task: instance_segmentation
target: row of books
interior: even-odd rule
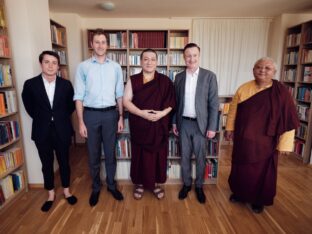
[[[64,28],[60,28],[55,25],[50,25],[51,34],[52,42],[53,43],[64,46],[66,46],[66,33]]]
[[[312,89],[311,87],[300,87],[298,88],[297,99],[301,101],[309,102],[311,101],[311,97]]]
[[[130,138],[125,136],[122,136],[121,138],[120,136],[116,142],[116,157],[119,158],[131,158],[131,147]]]
[[[286,43],[287,47],[296,46],[298,46],[300,43],[301,37],[301,33],[297,33],[295,34],[291,34],[287,35],[286,39]]]
[[[129,42],[130,48],[166,48],[166,39],[167,33],[163,31],[150,32],[146,32],[142,31],[143,32],[130,32],[129,38]]]
[[[12,86],[12,81],[11,66],[9,65],[4,64],[0,64],[0,87],[5,86]]]
[[[108,33],[109,43],[109,48],[116,49],[127,48],[127,33],[125,32],[118,32],[114,33]]]
[[[122,179],[126,179],[126,180],[130,179],[130,170],[131,164],[129,161],[123,160],[119,160],[117,164],[116,175],[117,178]],[[175,160],[168,160],[167,169],[167,177],[170,179],[181,179],[181,166],[179,162]],[[217,178],[218,168],[218,160],[216,159],[207,159],[206,164],[205,170],[204,179],[208,179]],[[102,160],[101,165],[100,176],[103,181],[105,180],[106,176],[105,162],[103,161]],[[192,163],[192,177],[196,179],[196,165],[194,160]]]
[[[172,68],[169,70],[169,74],[168,75],[170,79],[174,82],[175,80],[176,75],[184,70],[180,68],[178,68],[174,69],[176,68]]]
[[[65,50],[53,49],[53,51],[57,53],[59,55],[60,59],[60,64],[63,65],[67,65],[67,57],[66,52]]]
[[[16,92],[15,90],[14,90],[11,90],[7,91],[0,91],[0,115],[3,115],[11,113],[17,112]]]
[[[302,156],[304,152],[305,148],[305,142],[301,140],[297,139],[296,138],[294,145],[294,152],[297,154]]]
[[[205,170],[204,179],[208,179],[217,178],[218,168],[218,160],[216,159],[207,159],[206,162]],[[181,167],[180,163],[174,160],[168,160],[167,171],[167,175],[169,179],[181,179]],[[192,178],[195,179],[196,177],[196,164],[193,160],[192,165]]]
[[[297,106],[296,106],[299,119],[304,121],[308,121],[309,120],[310,108],[309,106],[297,104]]]
[[[58,72],[57,75],[65,79],[69,79],[69,76],[67,68],[63,67],[60,67]]]
[[[17,147],[15,148],[13,148],[4,152],[0,152],[0,175],[4,174],[6,172],[11,169],[15,168],[19,166],[23,163],[23,159],[22,152],[21,148]]]
[[[171,135],[169,138],[168,149],[168,153],[169,157],[181,157],[178,140],[175,136]],[[211,139],[207,140],[206,149],[206,151],[207,155],[212,156],[216,156],[218,155],[219,147],[219,141],[215,138],[213,139]]]
[[[288,53],[287,53],[284,60],[284,64],[297,64],[298,60],[298,51],[292,51]]]
[[[185,64],[184,59],[183,52],[181,52],[175,51],[177,52],[172,52],[170,55],[170,63],[171,65],[184,66]]]
[[[300,123],[300,124],[296,131],[296,136],[300,138],[305,140],[307,136],[308,128],[308,126],[304,124]]]
[[[131,65],[135,65],[139,66],[140,64],[140,54],[142,53],[131,53],[129,56],[129,64]],[[157,54],[157,65],[162,66],[166,66],[167,64],[167,54],[162,52]],[[126,65],[126,56],[125,59],[125,63],[119,65]]]
[[[119,51],[115,51],[117,52],[108,52],[107,55],[108,58],[118,63],[122,66],[126,66],[127,64],[127,53],[125,52]]]
[[[312,63],[312,51],[311,49],[309,50],[303,50],[302,61],[304,63]]]
[[[5,35],[0,35],[0,57],[9,57],[11,53],[10,51],[8,37]]]
[[[188,42],[188,37],[186,36],[171,36],[169,39],[169,48],[176,49],[183,49],[184,47]]]
[[[308,28],[307,28],[304,36],[305,42],[306,43],[311,43],[312,41],[312,28],[310,27]]]
[[[289,70],[285,70],[284,73],[284,80],[286,81],[295,82],[296,78],[296,69],[287,69]]]
[[[306,66],[304,67],[303,80],[301,81],[306,82],[312,82],[312,66]]]
[[[127,82],[127,69],[123,67],[122,70],[123,81],[124,83]]]
[[[2,145],[10,142],[16,140],[19,136],[20,135],[19,128],[19,124],[17,121],[13,121],[0,121],[0,145]]]
[[[11,174],[0,180],[0,205],[1,205],[15,193],[23,188],[24,188],[25,184],[24,178],[24,174],[22,170],[18,170]]]

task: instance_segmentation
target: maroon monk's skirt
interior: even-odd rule
[[[158,150],[150,151],[145,149],[135,144],[131,144],[131,166],[130,173],[131,179],[134,184],[143,184],[144,188],[151,190],[153,190],[155,186],[155,183],[164,183],[166,180],[167,161],[168,147],[169,146],[165,144],[162,148],[160,146]]]
[[[273,205],[273,200],[276,193],[277,171],[278,158],[278,154],[276,152],[274,156],[270,157],[265,160],[253,163],[246,164],[234,163],[232,164],[231,173],[228,181],[232,192],[244,202],[247,202],[252,204],[267,205],[265,206]]]

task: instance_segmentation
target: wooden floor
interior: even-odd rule
[[[102,189],[98,205],[93,208],[89,206],[88,201],[90,193],[90,179],[87,164],[87,153],[85,148],[81,146],[71,149],[72,177],[72,190],[79,200],[75,206],[68,205],[62,195],[62,190],[58,188],[56,200],[50,212],[44,213],[39,210],[46,198],[46,194],[43,189],[34,189],[26,193],[11,206],[0,211],[0,233],[108,233],[175,233],[179,234],[206,233],[312,233],[312,168],[301,164],[298,160],[290,156],[280,158],[279,167],[277,195],[273,206],[265,208],[263,214],[254,214],[248,205],[230,203],[228,199],[230,192],[227,181],[230,168],[230,146],[223,147],[219,171],[218,185],[208,185],[204,188],[207,198],[206,204],[202,205],[198,203],[193,189],[189,194],[188,198],[183,201],[178,200],[177,195],[181,185],[165,185],[166,197],[159,202],[151,193],[146,192],[142,200],[138,201],[132,198],[132,186],[128,184],[120,184],[119,186],[125,196],[125,200],[121,202],[115,201],[106,190],[106,186]]]

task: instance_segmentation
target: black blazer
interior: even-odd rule
[[[73,135],[73,128],[71,122],[71,115],[75,109],[75,105],[73,99],[74,91],[71,82],[60,77],[56,78],[55,92],[52,109],[44,86],[41,74],[38,76],[25,81],[22,93],[22,99],[26,110],[33,120],[32,127],[32,132],[31,139],[38,143],[42,143],[46,141],[49,135],[49,128],[52,117],[53,119],[58,137],[63,143],[69,144],[71,140],[71,136]]]

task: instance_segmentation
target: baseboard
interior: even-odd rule
[[[43,189],[44,188],[44,184],[28,184],[29,189]]]

